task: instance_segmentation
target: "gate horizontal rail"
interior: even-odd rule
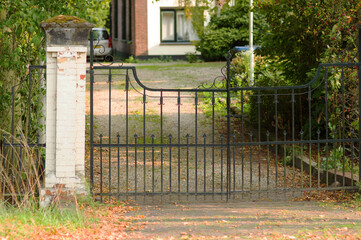
[[[309,140],[281,141],[259,142],[252,142],[234,143],[228,144],[231,146],[257,146],[262,145],[260,146],[271,145],[282,145],[301,144],[305,144],[309,143],[313,144],[322,143],[341,143],[352,142],[356,143],[361,141],[361,138],[354,139],[337,139]],[[187,147],[191,148],[198,147],[227,147],[227,144],[166,144],[168,143],[160,144],[133,144],[135,143],[129,144],[114,144],[104,143],[100,144],[95,142],[93,145],[95,147],[106,147],[110,148],[125,147],[130,147],[134,148],[136,147],[140,148],[145,147],[175,147],[173,148],[182,147]]]

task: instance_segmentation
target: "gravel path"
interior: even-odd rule
[[[146,103],[144,111],[143,97],[144,92],[131,75],[130,88],[128,95],[128,127],[127,129],[126,112],[125,70],[118,70],[112,71],[111,85],[109,85],[108,71],[96,71],[94,89],[95,143],[100,141],[99,135],[103,134],[102,143],[123,143],[135,143],[135,133],[137,137],[137,143],[172,143],[191,144],[196,142],[201,144],[216,143],[225,143],[225,137],[222,138],[221,119],[216,118],[214,128],[210,117],[202,112],[200,106],[195,104],[195,95],[190,93],[164,92],[162,105],[160,91],[154,92],[146,91]],[[95,190],[101,190],[106,193],[138,192],[149,193],[185,192],[192,193],[219,193],[225,191],[227,184],[226,148],[216,147],[184,147],[176,148],[162,147],[136,148],[111,148],[95,149],[94,173],[95,177]],[[232,165],[231,190],[242,191],[276,189],[281,190],[291,184],[299,185],[303,181],[307,182],[307,176],[300,176],[298,171],[280,166],[276,167],[272,158],[267,158],[267,154],[273,154],[263,149],[245,147],[232,149]],[[155,88],[195,88],[204,83],[212,83],[216,77],[222,78],[221,69],[226,63],[208,63],[194,66],[187,64],[163,64],[137,67],[137,74],[142,83],[148,87]],[[145,135],[144,132],[144,119],[143,110],[145,114]],[[182,104],[178,105],[178,96]],[[200,103],[202,98],[198,95]],[[128,130],[128,140],[126,134]]]

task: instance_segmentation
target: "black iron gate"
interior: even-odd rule
[[[355,189],[361,173],[359,162],[361,122],[358,121],[360,113],[360,84],[359,63],[320,64],[313,80],[303,86],[284,86],[274,87],[250,86],[237,86],[234,80],[236,75],[231,64],[231,56],[228,56],[226,65],[222,70],[222,75],[213,82],[197,88],[189,89],[154,88],[145,86],[137,76],[136,68],[132,66],[95,64],[91,56],[90,63],[90,181],[93,194],[102,200],[106,197],[124,198],[144,196],[211,196],[225,199],[243,197],[255,197],[259,198],[276,197],[281,193],[291,197],[306,191],[325,190]]]

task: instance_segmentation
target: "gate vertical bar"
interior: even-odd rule
[[[275,189],[279,188],[278,187],[278,93],[276,88],[274,97],[275,109],[275,142],[276,140],[275,149],[275,176]]]
[[[32,80],[32,69],[29,65],[29,72],[28,89],[28,120],[28,133],[27,142],[30,143],[31,124],[31,96]]]
[[[329,158],[328,145],[329,141],[328,136],[329,135],[328,130],[328,72],[327,72],[328,70],[326,66],[325,71],[324,79],[325,83],[325,120],[326,140],[326,147],[325,145],[326,153],[326,188],[329,187],[329,171],[328,164]]]
[[[256,93],[258,94],[257,98],[258,116],[258,142],[261,142],[261,106],[261,92],[259,91]],[[261,146],[263,145],[258,145],[258,175],[259,173],[258,184],[259,195],[260,197],[261,183]]]
[[[120,180],[119,175],[120,177],[120,145],[119,147],[120,143],[120,135],[118,132],[117,137],[117,198],[119,201],[120,193]]]
[[[308,135],[309,133],[309,138],[310,142],[308,147],[309,147],[309,167],[309,186],[311,189],[312,185],[312,173],[311,175],[312,169],[311,163],[312,155],[312,143],[311,145],[312,137],[312,129],[311,131],[312,125],[311,115],[312,113],[312,93],[311,86],[309,86],[308,93],[308,99],[309,117],[309,130]]]
[[[3,141],[2,148],[2,153],[3,153],[1,158],[0,159],[1,160],[0,167],[0,172],[5,171],[5,165],[6,157],[5,159],[6,142],[6,136],[8,136],[4,133],[2,136],[2,143]],[[3,172],[1,175],[1,183],[2,187],[1,192],[2,190],[2,195],[0,195],[2,198],[0,200],[3,200],[4,196],[3,193],[5,193],[5,183],[4,185],[5,179],[5,175]]]
[[[215,111],[214,113],[215,107],[215,94],[216,93],[212,92],[212,146],[213,144],[212,149],[212,191],[213,195],[212,197],[214,198],[215,180],[215,146],[214,148],[215,140],[215,121],[214,123],[215,115]]]
[[[172,146],[171,148],[172,140],[172,134],[169,134],[169,192],[171,195],[172,191]],[[171,199],[171,196],[170,197]]]
[[[161,145],[163,145],[163,92],[161,89],[160,102],[160,135]],[[163,147],[161,147],[161,165],[161,193],[163,193]],[[178,123],[179,125],[179,122]]]
[[[231,178],[230,173],[230,163],[231,159],[230,158],[230,134],[231,130],[230,127],[230,104],[231,100],[230,95],[230,63],[231,55],[232,54],[228,53],[226,59],[227,57],[227,114],[226,112],[227,116],[227,201],[229,200],[230,190],[230,182]]]
[[[14,85],[11,89],[12,101],[12,113],[11,134],[11,146],[15,145],[14,144],[15,126],[15,95],[15,87]],[[14,147],[11,147],[11,163],[13,166],[14,162]],[[14,171],[13,169],[11,170],[12,174],[12,180],[14,176],[15,175],[13,171]]]
[[[177,114],[178,120],[178,193],[180,193],[181,189],[180,177],[181,173],[180,166],[181,168],[180,158],[180,154],[181,150],[179,144],[180,146],[180,131],[181,133],[180,124],[181,124],[180,121],[181,121],[180,118],[180,91],[178,91],[177,104],[178,110]]]
[[[292,183],[294,190],[296,185],[295,176],[296,176],[295,169],[295,133],[295,93],[293,88],[292,90],[292,95],[291,99],[292,107],[292,179]]]
[[[134,149],[135,155],[135,176],[134,174],[135,178],[134,177],[135,184],[135,191],[134,189],[135,196],[135,200],[137,197],[137,136],[138,138],[137,134],[134,134],[135,150]],[[118,178],[119,180],[119,175]]]
[[[146,91],[144,88],[143,93],[143,145],[144,143],[143,152],[143,190],[145,194],[146,192],[146,146],[145,148],[146,140]]]
[[[221,140],[221,151],[220,155],[221,161],[221,180],[220,178],[221,182],[221,199],[224,199],[222,198],[223,196],[223,184],[224,186],[223,181],[223,150],[224,152],[223,147],[223,142],[224,144],[223,139],[224,139],[223,135],[220,136]]]
[[[93,176],[94,172],[93,167],[93,122],[93,83],[94,79],[93,64],[93,31],[90,31],[90,78],[90,191],[92,195],[93,193],[93,188],[94,180]]]
[[[155,167],[154,150],[154,142],[155,136],[153,133],[151,136],[152,141],[151,139],[152,148],[151,146],[151,152],[152,156],[151,154],[152,168],[152,193],[156,192],[155,191]]]
[[[360,86],[361,82],[361,70],[359,65],[358,67],[358,71],[359,85],[358,83],[359,91],[359,134],[358,138],[360,139],[361,133],[361,123],[360,119],[361,115],[361,90]],[[359,33],[358,36],[358,49],[359,57],[358,62],[361,63],[361,25],[359,25],[358,28]],[[361,165],[360,161],[361,157],[361,142],[359,142],[359,179],[361,179]]]
[[[103,136],[104,135],[100,134],[100,162],[100,200],[102,204],[103,202],[103,162],[102,149],[103,151],[102,144],[103,143],[102,140]]]
[[[203,172],[204,170],[203,175],[204,189],[204,193],[206,193],[206,141],[207,135],[205,134],[203,135],[204,141],[204,151],[203,155],[204,153],[203,164],[204,164],[203,169],[204,167]],[[204,196],[205,198],[205,195]]]
[[[241,94],[241,141],[243,144],[244,140],[244,94],[242,89]],[[241,165],[242,165],[241,169],[242,179],[241,187],[242,193],[244,190],[244,145],[241,145],[241,153],[242,157]],[[243,194],[242,195],[243,197]]]
[[[128,199],[129,187],[129,135],[128,137],[129,133],[129,80],[130,82],[129,76],[129,72],[127,69],[126,74],[126,87],[125,85],[126,91],[126,189],[127,197]],[[135,174],[135,178],[137,177]],[[118,177],[119,179],[119,174]]]
[[[341,76],[342,82],[341,81],[342,95],[342,139],[345,139],[345,85],[344,72],[344,68],[342,68]],[[343,153],[342,156],[342,160],[343,168],[342,166],[343,174],[343,180],[342,185],[344,188],[345,184],[345,147],[345,142],[343,142],[342,145],[342,149]],[[351,178],[352,180],[353,183],[353,178]],[[352,173],[352,168],[351,171]]]
[[[112,127],[111,129],[112,119],[112,93],[112,79],[111,70],[110,68],[108,74],[109,88],[109,104],[108,102],[109,112],[109,137],[108,135],[109,140],[108,157],[109,162],[108,165],[109,169],[108,171],[109,177],[108,175],[109,193],[109,199],[110,201],[111,191],[111,160],[112,162],[111,153],[112,149],[111,148],[111,135]],[[126,191],[128,191],[128,186],[126,186]]]
[[[198,145],[197,147],[198,141],[198,131],[197,127],[198,117],[198,96],[196,91],[195,96],[195,195],[197,199],[198,187],[198,152]]]

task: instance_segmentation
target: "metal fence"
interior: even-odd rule
[[[42,119],[44,119],[43,112],[42,100],[45,93],[45,66],[29,66],[28,80],[11,87],[11,113],[9,117],[10,127],[2,130],[0,142],[0,157],[1,161],[0,168],[0,200],[4,200],[13,202],[32,195],[37,195],[41,185],[42,177],[44,166],[45,141],[41,140],[41,128],[46,127],[42,125]]]

